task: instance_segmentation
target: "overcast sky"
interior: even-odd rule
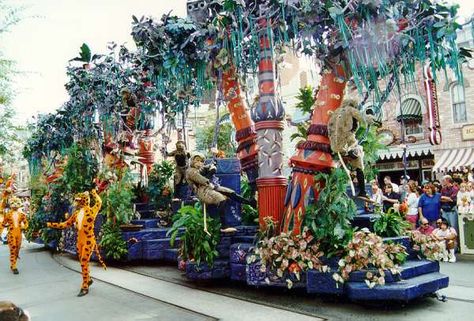
[[[94,53],[104,53],[108,42],[133,44],[130,34],[131,28],[131,16],[151,15],[157,17],[172,10],[175,15],[184,16],[186,9],[186,0],[10,0],[11,3],[27,6],[22,15],[36,17],[25,19],[13,29],[11,33],[5,35],[1,45],[4,54],[17,62],[17,69],[22,72],[15,85],[16,95],[13,105],[17,111],[19,119],[25,120],[38,113],[50,112],[61,106],[63,102],[67,101],[67,95],[64,86],[66,80],[66,67],[68,60],[76,56],[82,43],[87,43]],[[453,0],[461,5],[461,16],[470,16],[474,11],[474,0]]]

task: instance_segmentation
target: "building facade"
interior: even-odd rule
[[[391,177],[394,182],[398,183],[405,171],[411,178],[420,182],[438,179],[445,173],[460,171],[471,168],[474,162],[474,60],[470,60],[462,64],[463,81],[457,80],[451,70],[438,73],[436,86],[439,111],[439,120],[442,139],[440,145],[431,145],[429,139],[430,131],[429,112],[427,94],[423,82],[423,66],[418,66],[416,80],[403,85],[400,93],[393,93],[382,107],[380,132],[383,142],[387,144],[387,149],[379,153],[379,160],[376,165],[380,172],[381,177],[387,175]],[[474,48],[471,26],[468,26],[458,34],[458,45],[467,48]]]

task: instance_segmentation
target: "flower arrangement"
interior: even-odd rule
[[[418,257],[423,258],[434,261],[435,260],[439,260],[442,256],[442,250],[438,242],[430,235],[425,235],[418,231],[414,230],[409,232],[410,237],[412,245],[412,249],[417,253]]]
[[[371,233],[366,229],[354,233],[353,238],[346,247],[345,254],[338,262],[339,267],[338,272],[333,274],[333,279],[339,283],[343,283],[348,280],[351,272],[368,269],[365,282],[370,289],[377,285],[385,285],[385,270],[389,270],[393,274],[399,274],[400,272],[398,264],[403,263],[408,255],[405,251],[405,247],[399,244],[387,244],[383,243],[382,238],[373,233]]]
[[[282,233],[279,235],[271,237],[266,237],[260,240],[256,246],[255,253],[247,258],[247,264],[255,263],[260,258],[262,273],[271,272],[275,272],[278,278],[285,278],[288,288],[293,287],[293,280],[301,281],[301,273],[309,269],[317,269],[324,272],[328,271],[328,267],[323,264],[320,259],[324,254],[319,247],[319,243],[314,242],[314,237],[311,233],[308,228],[304,228],[302,234],[296,235]],[[266,283],[271,282],[267,276]]]

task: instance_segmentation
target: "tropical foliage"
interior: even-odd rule
[[[102,225],[100,235],[100,240],[99,244],[102,251],[103,250],[106,258],[117,260],[120,260],[126,257],[128,253],[127,243],[122,237],[122,233],[118,225],[112,221],[108,221]]]
[[[102,207],[101,212],[106,215],[108,221],[112,221],[116,224],[128,224],[134,215],[132,203],[133,196],[133,189],[132,180],[129,171],[124,171],[121,175],[117,175],[118,179],[111,182],[106,190],[101,194],[102,202]]]
[[[221,125],[220,126],[217,138],[217,149],[223,151],[227,155],[234,155],[236,150],[236,146],[233,142],[233,129],[231,124],[226,123]],[[203,128],[198,128],[196,135],[196,150],[207,154],[213,146],[214,140],[215,126],[214,125]]]
[[[328,174],[324,173],[317,174],[315,178],[319,195],[315,203],[308,206],[306,212],[305,221],[305,225],[309,227],[316,240],[321,241],[320,248],[328,257],[341,252],[352,238],[353,231],[350,221],[356,214],[356,207],[353,201],[346,193],[347,188],[346,181],[346,175],[343,169],[337,168]]]
[[[150,198],[151,202],[155,204],[159,210],[165,210],[169,209],[171,203],[172,197],[172,193],[170,185],[170,181],[172,177],[174,172],[174,168],[171,162],[166,161],[162,161],[162,162],[153,166],[153,170],[149,177],[148,181],[147,192]]]
[[[242,224],[247,225],[257,225],[258,223],[258,209],[248,204],[241,204],[241,210]],[[241,196],[247,199],[251,199],[253,196],[252,190],[247,178],[245,176],[241,178]]]
[[[388,148],[386,146],[379,142],[379,137],[377,133],[377,129],[375,126],[371,126],[368,128],[361,127],[356,134],[358,140],[364,151],[364,172],[366,180],[369,181],[377,177],[378,171],[376,167],[374,166],[379,158],[379,152]]]
[[[194,206],[184,206],[173,216],[173,225],[167,234],[171,236],[171,245],[173,246],[182,228],[184,228],[184,234],[180,236],[181,243],[179,253],[183,260],[192,260],[199,264],[204,261],[211,267],[218,255],[217,249],[217,245],[220,239],[220,223],[216,220],[208,216],[206,217],[207,233],[204,228],[205,226],[203,213],[199,205]]]
[[[379,216],[375,220],[373,226],[376,234],[382,237],[395,237],[405,235],[407,231],[411,228],[411,224],[405,220],[404,216],[400,212],[396,212],[394,208],[390,208],[386,213],[379,211],[377,213]]]

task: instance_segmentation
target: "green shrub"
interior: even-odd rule
[[[101,230],[101,237],[99,245],[104,250],[106,259],[107,258],[116,260],[120,260],[124,258],[128,255],[128,250],[126,241],[122,237],[122,233],[118,225],[112,222],[113,221],[109,221],[102,225]]]
[[[171,245],[173,246],[180,228],[185,228],[185,233],[179,238],[181,239],[180,254],[183,260],[193,260],[199,265],[201,261],[205,261],[210,266],[212,266],[215,259],[218,255],[216,248],[220,238],[220,225],[219,221],[207,216],[207,225],[208,235],[204,230],[204,217],[200,208],[197,204],[195,207],[189,206],[184,206],[177,212],[173,218],[174,224],[167,234],[171,236]]]
[[[306,210],[305,225],[309,227],[313,234],[316,240],[320,242],[320,249],[329,257],[343,250],[344,248],[352,238],[353,230],[350,220],[356,215],[356,206],[353,200],[346,194],[347,184],[347,176],[343,169],[339,168],[332,170],[331,174],[320,173],[315,176],[315,181],[318,182],[319,195],[317,201],[313,204],[309,205]]]
[[[387,213],[379,212],[379,216],[374,222],[374,232],[378,235],[384,237],[396,237],[400,236],[405,235],[406,231],[411,228],[411,224],[405,220],[399,212],[397,212],[392,208],[390,208]]]
[[[109,220],[114,220],[118,225],[129,223],[134,214],[132,201],[133,197],[133,192],[132,179],[128,170],[123,172],[120,179],[110,184],[106,191],[101,194],[102,202],[102,213],[106,215]]]

